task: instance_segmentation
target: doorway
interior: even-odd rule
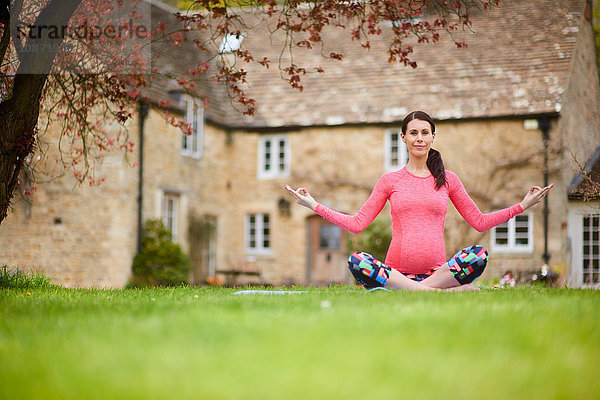
[[[324,286],[335,283],[347,283],[351,282],[351,277],[347,267],[347,253],[346,248],[347,232],[336,225],[329,222],[316,215],[307,218],[308,243],[307,272],[307,283],[316,286]]]

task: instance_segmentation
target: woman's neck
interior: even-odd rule
[[[432,174],[431,173],[428,168],[426,163],[427,159],[424,157],[420,158],[410,158],[406,165],[406,169],[412,174],[421,177],[426,177]]]

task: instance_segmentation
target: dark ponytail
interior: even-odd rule
[[[426,164],[429,170],[434,177],[436,182],[435,185],[436,190],[440,189],[446,183],[445,174],[445,170],[442,158],[440,152],[430,147]],[[435,125],[433,119],[426,113],[422,111],[413,111],[404,118],[402,125],[402,133],[406,134],[407,125],[411,121],[416,119],[425,121],[429,123],[431,127],[432,133],[435,133]]]
[[[440,152],[430,147],[426,164],[428,168],[434,177],[436,182],[435,186],[436,190],[440,189],[446,182],[445,175],[445,170],[442,158]]]

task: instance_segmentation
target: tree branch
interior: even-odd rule
[[[10,28],[10,24],[5,22],[4,27],[4,33],[3,31],[2,37],[0,41],[0,65],[2,65],[6,54],[6,52],[10,43],[10,34],[11,36]]]

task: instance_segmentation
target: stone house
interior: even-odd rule
[[[140,126],[144,126],[142,195],[138,197],[139,168],[130,168],[120,155],[106,157],[101,172],[107,179],[100,187],[72,189],[73,183],[67,178],[40,186],[33,205],[18,201],[0,229],[0,265],[43,268],[57,282],[68,286],[121,287],[127,282],[137,246],[139,197],[142,219],[161,218],[193,261],[193,284],[212,276],[235,277],[236,271],[257,272],[259,276],[238,275],[236,283],[303,284],[319,285],[350,281],[345,265],[347,233],[292,202],[282,186],[307,187],[318,201],[341,212],[355,213],[366,200],[379,175],[403,167],[408,155],[398,135],[403,116],[416,108],[432,114],[438,123],[435,147],[442,153],[446,167],[458,174],[472,198],[484,213],[518,203],[531,185],[556,184],[547,201],[491,231],[480,233],[468,226],[450,204],[445,229],[447,256],[468,244],[479,243],[488,248],[491,257],[485,276],[489,278],[511,271],[537,271],[545,264],[560,273],[561,281],[577,287],[600,282],[599,202],[584,202],[574,195],[586,162],[588,170],[597,163],[596,149],[600,144],[600,91],[589,2],[582,0],[536,0],[528,1],[506,0],[500,9],[473,13],[473,32],[457,32],[454,37],[468,42],[468,49],[458,49],[448,37],[435,44],[415,45],[416,70],[387,62],[385,40],[390,30],[373,39],[367,52],[344,31],[326,31],[325,48],[316,52],[296,51],[293,58],[309,72],[302,77],[302,93],[288,87],[276,65],[267,68],[248,64],[248,93],[258,101],[255,117],[247,117],[233,109],[223,90],[207,81],[194,96],[178,93],[173,82],[157,80],[151,91],[151,99],[172,98],[174,111],[196,126],[196,135],[186,137],[166,122],[155,106],[128,126],[140,149]],[[276,61],[282,48],[275,46],[281,38],[263,34],[266,22],[244,35],[243,47]],[[184,69],[195,53],[162,49],[159,67],[165,70]],[[153,19],[168,18],[169,7],[153,1]],[[321,56],[332,51],[345,55],[342,62]],[[204,109],[202,97],[212,99]],[[322,66],[324,73],[311,72]]]

